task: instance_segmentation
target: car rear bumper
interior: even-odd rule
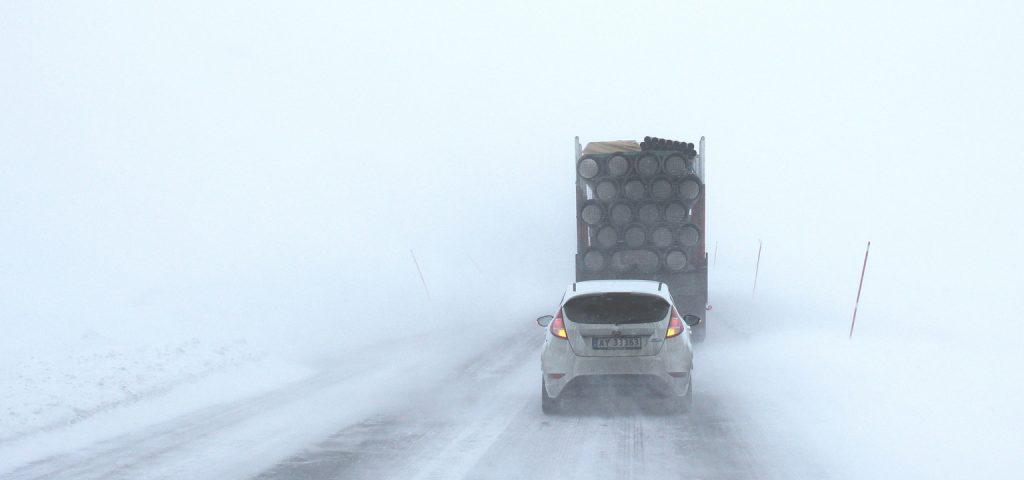
[[[681,378],[683,385],[674,385],[675,376],[670,380],[658,375],[640,374],[603,374],[601,375],[585,375],[577,376],[565,383],[558,396],[562,398],[584,399],[612,395],[628,395],[646,398],[680,397],[686,394],[688,387],[688,378]]]
[[[543,363],[545,387],[549,396],[557,397],[569,386],[586,390],[590,387],[608,384],[614,387],[619,384],[634,384],[641,383],[647,385],[639,391],[669,395],[684,396],[688,393],[690,384],[689,377],[692,366],[691,357],[682,355],[669,356],[664,348],[660,355],[629,357],[595,357],[563,356]]]

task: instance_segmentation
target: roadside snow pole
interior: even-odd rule
[[[425,290],[428,300],[432,302],[428,287],[417,260],[414,253],[412,249],[410,249],[410,253],[414,262],[417,271]]]
[[[469,260],[478,273],[482,275],[482,270],[474,259],[471,255],[468,254],[466,255]]]
[[[855,306],[851,323],[851,326],[848,338],[852,339],[852,335],[854,330],[855,322],[859,305],[859,301],[861,294],[866,267],[867,262],[870,248],[870,241],[869,241],[866,248],[858,290],[855,303]]]
[[[756,288],[758,276],[759,268],[759,264],[761,256],[763,244],[759,238],[759,246],[756,265],[755,268],[755,273],[752,292],[752,297],[753,299],[756,292]]]

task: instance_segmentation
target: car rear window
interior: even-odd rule
[[[649,323],[660,321],[668,315],[670,305],[662,298],[650,295],[623,293],[605,293],[576,297],[569,300],[564,306],[565,313],[569,320],[579,323],[590,324],[616,324]]]

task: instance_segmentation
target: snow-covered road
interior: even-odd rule
[[[814,467],[794,462],[776,462],[771,452],[751,443],[736,425],[745,419],[728,410],[728,403],[697,389],[695,409],[686,415],[660,415],[624,396],[603,397],[589,404],[570,406],[564,414],[545,417],[539,409],[539,374],[536,358],[541,334],[536,331],[508,339],[502,350],[482,355],[468,362],[430,396],[417,398],[398,411],[370,416],[357,424],[339,431],[318,444],[264,472],[259,479],[369,479],[392,478],[415,479],[551,478],[612,479],[639,478],[765,478],[824,477]]]
[[[563,415],[543,416],[539,403],[539,354],[544,331],[522,314],[495,322],[425,322],[405,337],[382,336],[377,344],[347,348],[295,368],[270,362],[257,363],[174,389],[168,394],[103,412],[62,428],[49,429],[0,444],[0,478],[7,480],[46,479],[365,479],[556,478],[561,479],[640,478],[883,478],[896,472],[903,478],[962,478],[974,470],[989,478],[1004,478],[1020,469],[1016,383],[1007,383],[1005,375],[984,372],[984,365],[1019,364],[1019,356],[1000,349],[963,351],[958,365],[934,362],[948,349],[947,343],[865,338],[851,342],[842,333],[784,328],[785,309],[755,306],[737,296],[725,297],[711,319],[708,339],[695,352],[695,407],[685,415],[662,415],[629,397],[611,394],[583,403],[570,403]],[[943,380],[950,374],[962,379],[954,390]]]
[[[701,348],[697,353],[695,408],[686,415],[663,415],[651,412],[628,397],[610,396],[570,407],[563,415],[545,416],[540,413],[538,353],[544,331],[525,321],[494,338],[459,347],[439,340],[430,347],[414,344],[383,362],[373,348],[347,357],[345,362],[328,362],[321,372],[273,391],[205,408],[66,452],[34,460],[2,474],[5,479],[259,478],[263,479],[394,478],[510,478],[820,478],[829,476],[809,455],[792,449],[800,443],[777,430],[782,424],[749,416],[739,403],[712,387],[729,379],[702,377]],[[741,335],[722,322],[714,332],[719,342]],[[447,342],[466,343],[452,334]]]

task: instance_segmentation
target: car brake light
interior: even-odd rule
[[[563,318],[562,311],[563,310],[559,309],[552,322],[550,326],[550,330],[553,335],[558,338],[567,339],[567,332],[564,323]]]
[[[671,338],[679,335],[683,332],[684,328],[684,324],[682,322],[676,309],[673,307],[671,311],[671,316],[666,334],[666,338]]]

